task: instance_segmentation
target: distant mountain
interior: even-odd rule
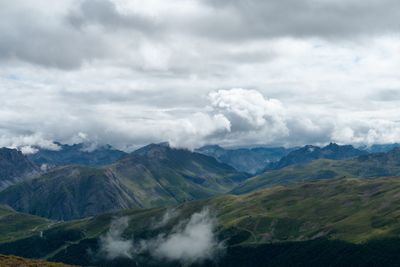
[[[28,155],[29,159],[39,165],[46,164],[50,166],[57,166],[73,164],[77,164],[89,166],[97,166],[110,164],[121,158],[128,153],[115,149],[109,145],[106,145],[92,148],[85,144],[80,143],[80,144],[69,145],[57,143],[60,147],[60,150],[55,150],[39,149],[37,153]]]
[[[396,143],[392,144],[375,144],[371,146],[363,146],[358,149],[361,149],[367,151],[370,153],[383,153],[388,152],[396,148],[400,147],[400,144]]]
[[[265,170],[269,170],[280,169],[290,165],[299,164],[304,164],[314,160],[321,159],[330,159],[335,160],[348,159],[367,154],[368,152],[361,150],[357,149],[350,145],[344,145],[342,146],[334,143],[330,143],[330,144],[326,146],[321,148],[317,146],[308,145],[293,151],[288,154],[278,161],[268,164]]]
[[[249,176],[245,174],[237,172],[233,167],[220,163],[211,157],[181,149],[175,149],[165,145],[159,145],[153,144],[140,149],[110,165],[102,167],[74,166],[60,167],[53,170],[36,179],[13,186],[0,193],[0,203],[5,203],[17,210],[49,218],[67,220],[79,218],[120,209],[138,207],[150,207],[170,205],[197,199],[206,198],[214,195],[228,192]]]
[[[26,257],[39,258],[79,265],[92,266],[246,266],[400,266],[400,228],[399,213],[400,179],[396,177],[370,180],[350,179],[338,179],[303,183],[287,187],[276,187],[258,191],[251,194],[236,196],[229,195],[182,204],[173,208],[174,213],[167,218],[164,214],[171,214],[171,209],[127,210],[80,220],[61,223],[49,223],[45,230],[40,223],[38,229],[32,228],[14,232],[15,239],[0,242],[0,253],[13,254]],[[224,241],[225,251],[216,255],[217,259],[191,264],[185,261],[198,257],[204,246],[211,246],[214,252],[219,252],[217,242]],[[151,256],[153,251],[136,249],[135,245],[150,244],[150,248],[161,244],[164,252],[172,251],[171,258]],[[211,219],[200,212],[207,206],[212,212]],[[1,227],[3,219],[0,215],[0,236],[8,230]],[[184,246],[189,242],[200,242],[195,246]],[[118,218],[124,218],[124,224],[116,224]],[[154,222],[164,222],[158,228],[154,226]],[[215,231],[210,233],[206,230],[213,227],[215,222]],[[19,220],[15,219],[12,224],[18,224]],[[203,238],[202,232],[210,234]],[[190,218],[197,218],[188,224]],[[107,251],[111,257],[105,257]],[[188,253],[178,253],[183,250]],[[183,255],[179,261],[179,255]]]
[[[251,192],[262,188],[301,182],[308,180],[323,179],[330,179],[344,177],[349,177],[368,178],[394,176],[400,176],[400,148],[396,148],[386,153],[377,153],[361,155],[355,158],[344,160],[340,160],[318,159],[305,164],[300,164],[290,165],[280,169],[269,171],[246,180],[232,191],[233,193],[240,194]]]
[[[274,162],[279,160],[290,152],[295,149],[288,149],[281,147],[260,147],[250,148],[228,149],[223,148],[217,145],[208,145],[195,150],[196,152],[211,156],[215,158],[219,161],[227,164],[242,172],[246,172],[251,174],[255,174],[263,170],[268,163]]]
[[[0,148],[0,190],[5,188],[16,183],[35,176],[40,173],[40,169],[25,156],[19,151],[15,149],[4,148]]]

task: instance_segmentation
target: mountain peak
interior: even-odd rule
[[[131,153],[134,155],[141,156],[145,156],[151,158],[164,158],[166,157],[166,153],[171,150],[171,148],[168,142],[164,142],[156,144],[153,143],[138,149]]]
[[[29,160],[26,156],[22,154],[22,152],[16,149],[4,148],[0,148],[0,189],[3,189],[17,182],[31,177],[39,173],[39,168]]]
[[[24,155],[19,150],[15,149],[14,149],[3,147],[4,148],[0,148],[0,161],[1,159],[12,160],[17,160],[24,157]]]
[[[328,144],[330,145],[325,146],[324,149],[336,149],[340,147],[341,146],[336,143],[332,142],[330,143]]]

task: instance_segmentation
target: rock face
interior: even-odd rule
[[[19,151],[15,149],[4,148],[0,148],[0,190],[7,188],[7,187],[16,183],[35,176],[40,173],[40,169],[25,156]]]
[[[51,150],[39,149],[37,153],[28,156],[30,160],[34,162],[38,165],[46,164],[50,166],[59,166],[71,164],[77,164],[89,166],[98,166],[110,164],[114,162],[122,157],[126,155],[126,153],[122,151],[115,149],[109,145],[102,146],[93,148],[88,145],[82,144],[66,145],[62,144],[58,144],[60,149],[55,151]]]
[[[232,167],[217,161],[211,157],[181,149],[175,149],[163,144],[159,145],[153,144],[138,150],[111,165],[100,167],[78,166],[68,166],[56,168],[36,179],[20,183],[0,192],[0,203],[4,203],[14,208],[15,210],[58,220],[69,220],[127,208],[136,208],[162,206],[180,203],[191,200],[205,198],[215,195],[228,192],[245,179],[249,178],[247,174],[238,172]]]
[[[289,153],[295,149],[288,149],[281,147],[260,147],[250,148],[230,149],[226,149],[221,147],[217,145],[210,145],[199,148],[196,152],[216,158],[219,162],[225,163],[233,167],[239,171],[246,172],[252,174],[258,173],[264,169],[266,165],[272,162],[276,162]]]
[[[272,163],[267,166],[266,170],[280,169],[290,165],[299,164],[304,164],[314,160],[321,159],[328,159],[337,160],[354,158],[358,156],[367,154],[368,152],[361,150],[357,149],[350,145],[341,146],[334,143],[332,143],[322,148],[316,146],[308,145],[296,150],[294,150],[277,162]]]

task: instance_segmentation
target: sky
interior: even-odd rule
[[[55,141],[69,144],[83,142],[112,145],[127,150],[150,143],[167,141],[174,146],[192,149],[207,144],[220,144],[224,146],[242,146],[260,144],[273,146],[320,145],[332,142],[355,145],[400,142],[400,1],[394,0],[150,0],[143,1],[135,0],[0,0],[0,146],[17,147],[29,152],[32,145],[56,150]]]

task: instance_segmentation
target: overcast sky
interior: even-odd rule
[[[217,143],[227,146],[237,146],[254,144],[285,145],[322,144],[332,141],[341,143],[364,144],[400,142],[400,0],[139,0],[0,0],[0,146],[27,147],[34,145],[51,148],[53,140],[67,143],[90,142],[101,144],[109,143],[119,148],[132,148],[151,142],[168,141],[175,146],[193,148],[206,144]]]

